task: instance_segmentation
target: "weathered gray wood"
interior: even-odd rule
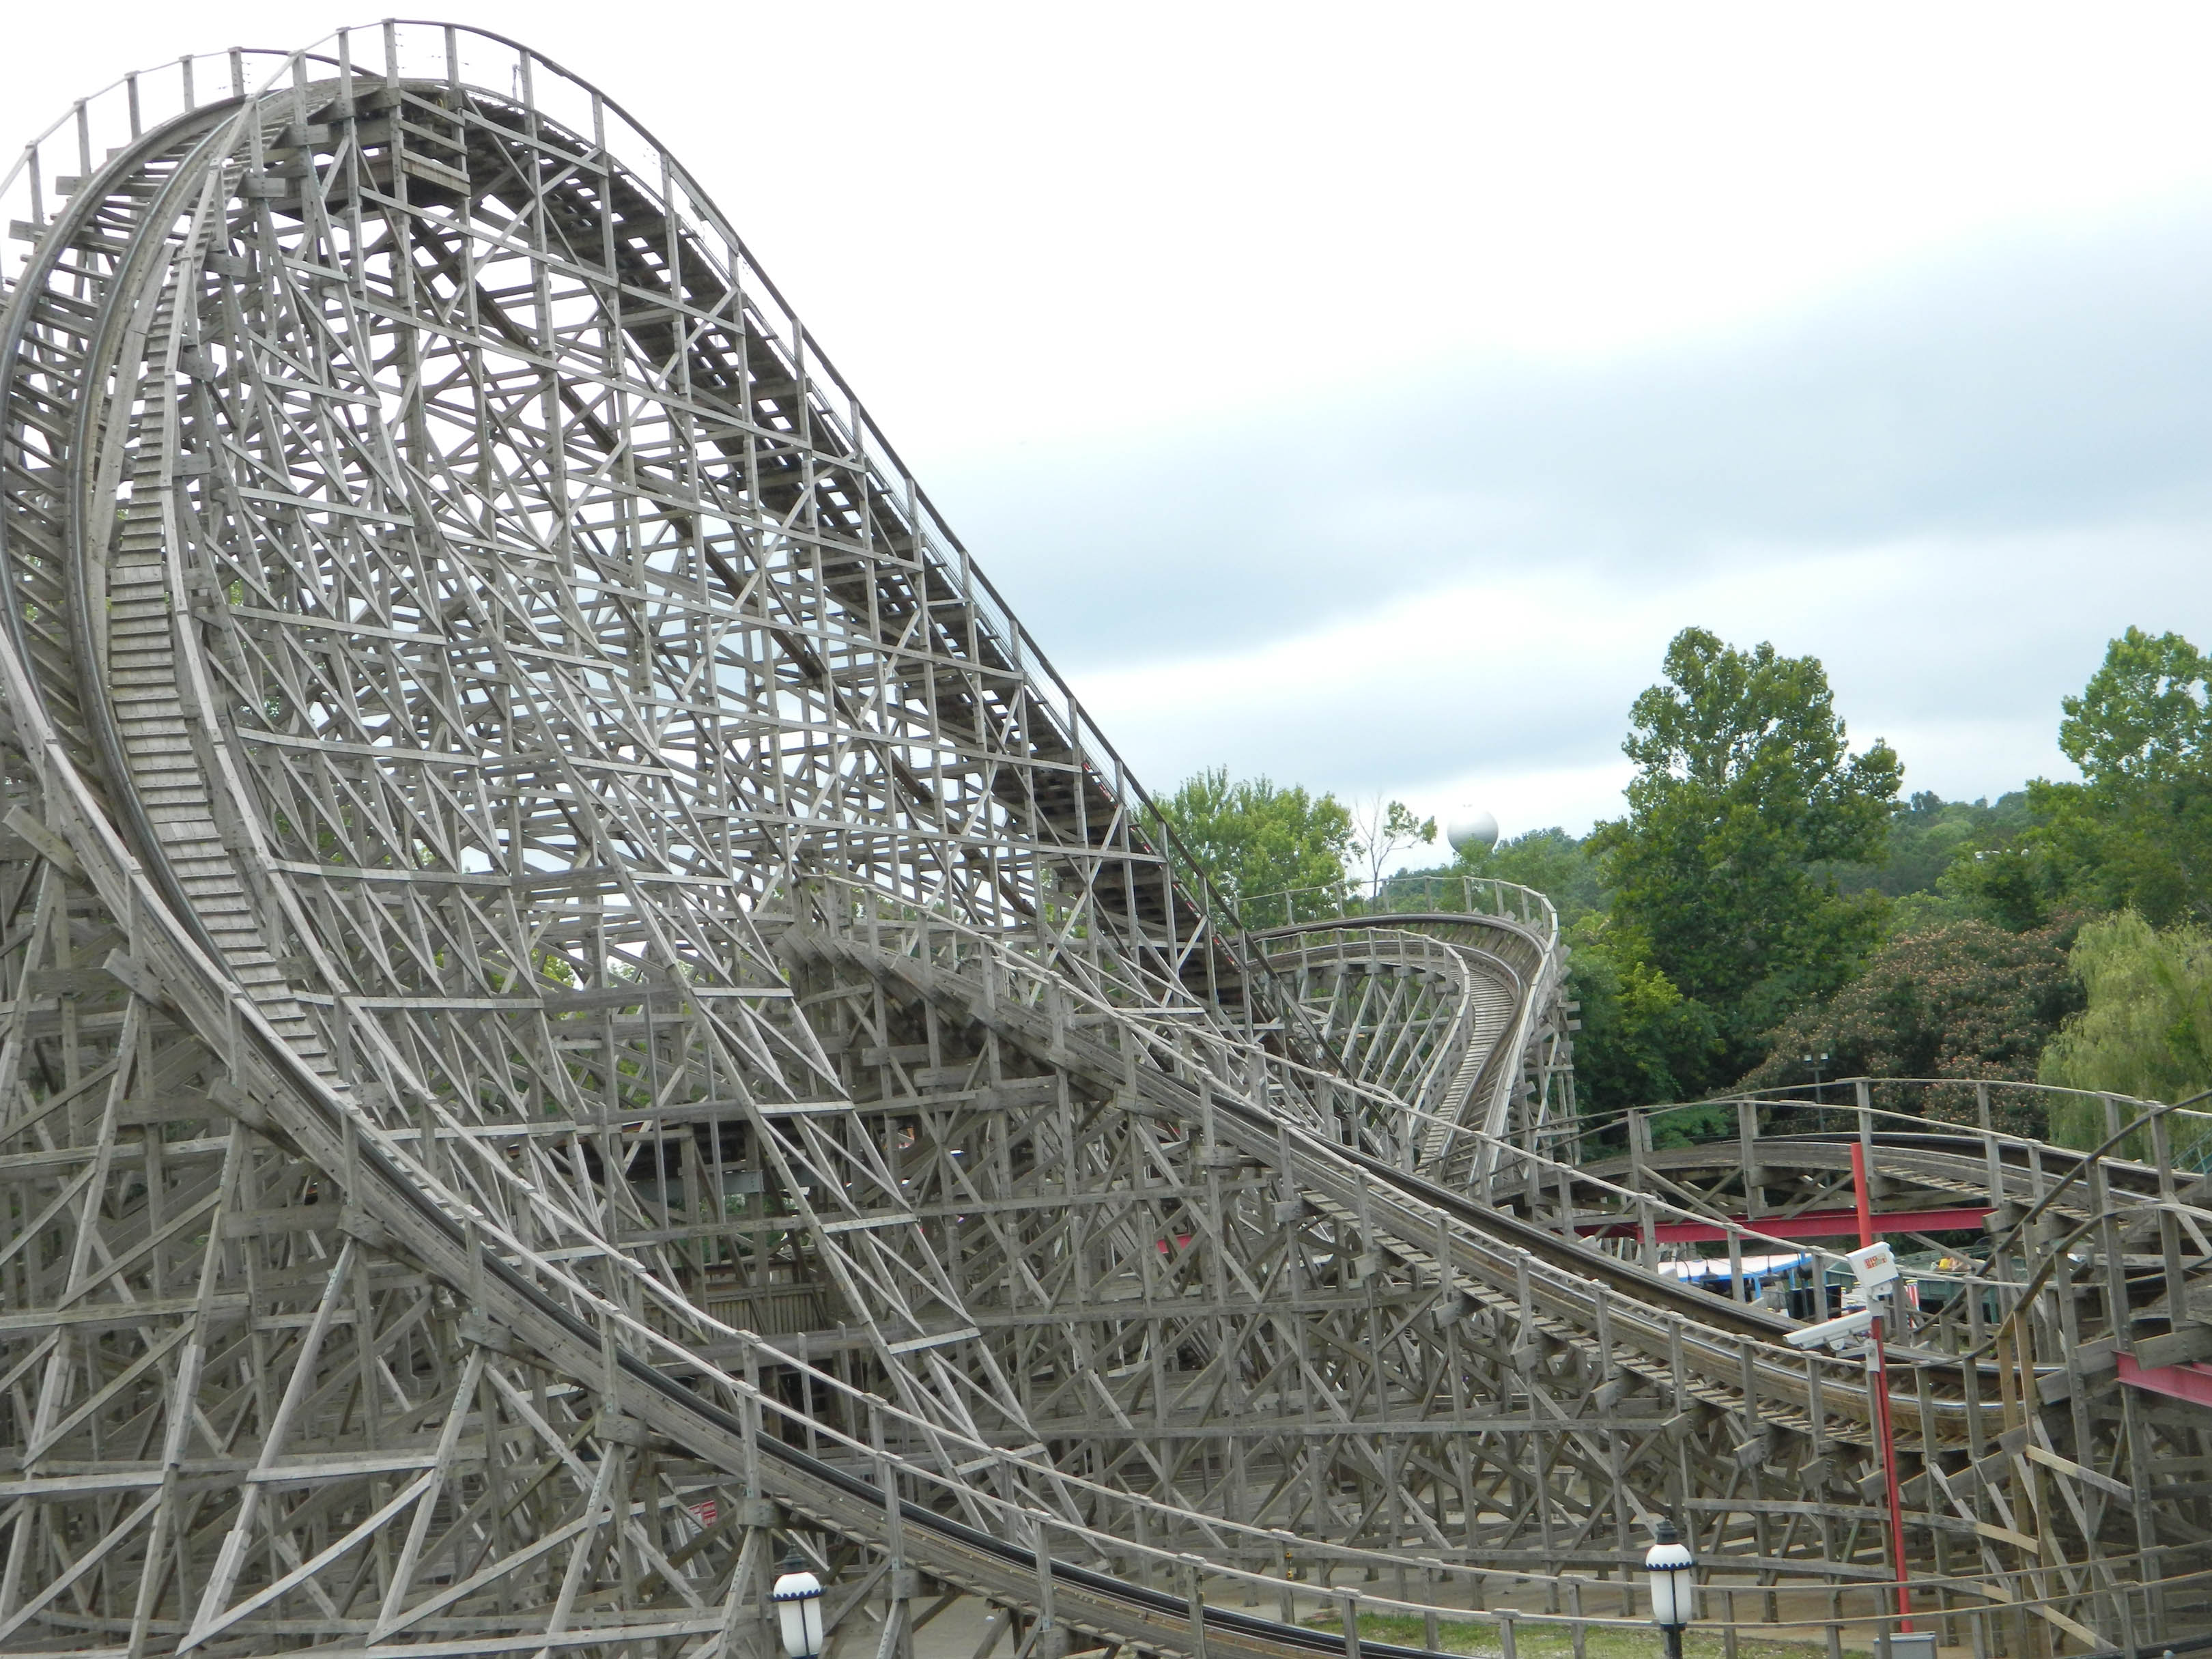
[[[1103,1645],[1216,1658],[1289,1651],[1304,1638],[1232,1626],[1222,1602],[1340,1613],[1354,1656],[1358,1607],[1440,1622],[1499,1595],[1508,1659],[1520,1618],[1587,1626],[1583,1585],[1625,1571],[1663,1512],[1759,1600],[1883,1581],[1882,1509],[1859,1368],[1784,1346],[1784,1319],[1662,1275],[1665,1228],[1717,1224],[1736,1280],[1769,1226],[1844,1204],[1850,1137],[1876,1154],[1886,1210],[1991,1208],[2000,1255],[1893,1357],[1915,1571],[1951,1568],[1948,1594],[2118,1643],[2211,1528],[2202,1421],[2122,1380],[2121,1354],[2188,1363],[2212,1222],[2156,1120],[2154,1169],[1997,1134],[1989,1085],[1929,1085],[1948,1141],[1859,1081],[1850,1109],[1744,1101],[1729,1139],[1681,1150],[1577,1119],[1558,922],[1542,897],[1498,883],[1439,884],[1390,915],[1284,902],[1296,924],[1247,933],[1168,836],[1145,794],[681,167],[583,83],[489,36],[398,23],[341,36],[252,92],[244,58],[185,63],[157,118],[125,94],[32,150],[26,189],[65,166],[76,189],[17,209],[38,246],[5,303],[0,893],[0,1638],[58,1651],[570,1652],[772,1659],[767,1582],[789,1545],[832,1580],[842,1644],[904,1659],[921,1594],[988,1597],[1038,1659]]]

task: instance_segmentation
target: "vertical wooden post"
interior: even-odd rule
[[[1866,1161],[1865,1169],[1870,1176],[1874,1172],[1873,1117],[1870,1102],[1870,1087],[1867,1081],[1862,1079],[1854,1084],[1856,1128],[1856,1142]],[[1865,1190],[1866,1182],[1863,1179],[1860,1183],[1862,1191]]]
[[[1755,1222],[1762,1212],[1762,1182],[1758,1158],[1758,1104],[1748,1098],[1736,1103],[1740,1162],[1744,1188],[1747,1218]]]

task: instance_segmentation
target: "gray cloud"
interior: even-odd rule
[[[1905,761],[1907,786],[1958,797],[2001,793],[2031,775],[2065,774],[2053,742],[2060,696],[2081,686],[2111,637],[2130,622],[2202,632],[2212,526],[2152,521],[2039,531],[1947,533],[1827,553],[1790,550],[1640,586],[1589,582],[1587,574],[1560,566],[1532,580],[1427,591],[1373,616],[1220,659],[1195,658],[1078,676],[1086,701],[1143,777],[1170,781],[1210,763],[1346,791],[1422,794],[1474,777],[1500,812],[1526,824],[1528,794],[1557,799],[1545,775],[1617,768],[1630,701],[1656,676],[1664,641],[1686,622],[1698,622],[1741,643],[1762,639],[1823,659],[1856,743],[1887,737]],[[1546,811],[1576,820],[1617,810],[1607,787]]]
[[[1361,385],[1347,367],[1358,327],[1285,343],[1318,355],[1340,382],[1304,404],[1116,443],[1026,447],[1005,457],[924,465],[941,505],[1054,659],[1074,670],[1223,650],[1315,627],[1441,585],[1571,568],[1624,597],[1730,567],[1769,573],[1794,555],[1918,536],[1943,539],[1952,559],[2008,532],[2203,514],[2212,503],[2212,324],[2201,276],[2212,260],[2212,203],[2194,201],[2160,216],[2063,236],[2021,237],[1888,277],[1746,332],[1592,364],[1463,361],[1396,383]]]

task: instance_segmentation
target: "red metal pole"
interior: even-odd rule
[[[1883,1320],[1877,1313],[1869,1330],[1875,1358],[1874,1385],[1876,1427],[1881,1450],[1895,1577],[1900,1632],[1913,1632],[1912,1607],[1908,1582],[1902,1504],[1887,1370]]]
[[[1914,1630],[1908,1582],[1903,1511],[1887,1371],[1884,1320],[1869,1294],[1869,1304],[1875,1315],[1868,1333],[1874,1362],[1871,1381],[1872,1425],[1879,1444],[1884,1476],[1900,1633],[1910,1633]],[[1853,1139],[1850,1152],[1861,1248],[1872,1244],[1874,1237],[1863,1142]]]
[[[1855,1138],[1850,1144],[1850,1156],[1860,1246],[1863,1249],[1875,1242],[1863,1142]]]

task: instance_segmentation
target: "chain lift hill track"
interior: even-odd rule
[[[1788,1316],[1661,1270],[1669,1243],[1725,1240],[1735,1261],[1849,1230],[1856,1143],[1887,1232],[1984,1236],[1889,1354],[1905,1547],[1921,1621],[1983,1656],[2124,1648],[2212,1628],[2212,1216],[2165,1113],[2094,1158],[1999,1132],[1987,1085],[1885,1098],[1955,1121],[1746,1100],[1734,1140],[1668,1150],[1638,1113],[1599,1143],[1573,1109],[1563,945],[1541,896],[1476,881],[1435,889],[1417,912],[1241,929],[696,183],[612,101],[536,54],[483,33],[413,22],[345,32],[307,52],[187,58],[76,105],[7,178],[0,638],[0,1651],[765,1659],[767,1578],[793,1546],[826,1573],[837,1659],[897,1659],[956,1597],[988,1600],[984,1656],[1406,1654],[1470,1623],[1503,1652],[1638,1619],[1632,1564],[1658,1517],[1676,1519],[1706,1567],[1710,1625],[1784,1620],[1831,1650],[1887,1606],[1889,1513],[1860,1362],[1787,1346]]]

